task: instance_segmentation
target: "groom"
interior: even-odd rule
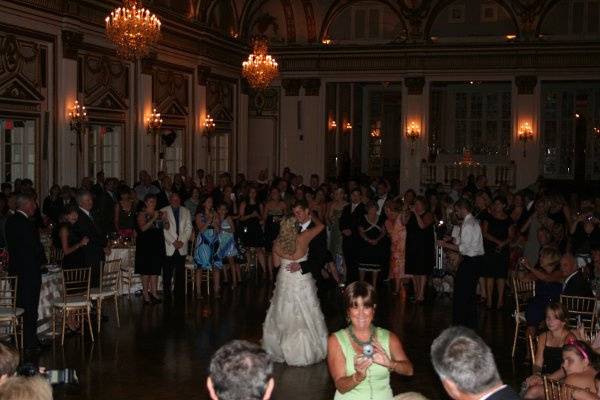
[[[302,274],[311,273],[318,284],[322,279],[321,271],[327,260],[327,242],[325,229],[323,230],[309,243],[308,260],[298,263],[289,264],[288,268],[290,272],[295,272],[302,269]],[[311,218],[311,213],[306,199],[302,199],[296,201],[293,207],[293,213],[300,225],[300,233],[315,225]]]

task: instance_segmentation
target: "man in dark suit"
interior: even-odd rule
[[[95,196],[93,215],[99,226],[105,234],[109,234],[115,232],[115,225],[114,221],[115,217],[115,207],[117,200],[115,191],[116,183],[116,179],[112,178],[109,178],[104,181],[104,186]]]
[[[95,288],[99,287],[100,277],[100,265],[105,255],[108,250],[107,245],[108,241],[106,235],[95,221],[92,214],[93,204],[92,193],[86,190],[82,190],[77,194],[78,212],[78,219],[73,228],[73,233],[76,241],[80,241],[86,236],[89,240],[88,244],[82,248],[84,263],[84,267],[91,267],[91,287]]]
[[[340,217],[339,223],[339,227],[343,237],[342,249],[347,271],[347,283],[351,283],[358,280],[357,250],[360,239],[358,228],[361,220],[366,212],[365,206],[361,201],[361,190],[357,187],[352,190],[350,196],[351,202],[345,206]]]
[[[590,283],[578,267],[576,258],[571,254],[564,254],[560,261],[560,267],[561,271],[565,277],[562,294],[569,296],[590,297],[594,297]]]
[[[328,253],[327,246],[327,242],[325,230],[323,230],[310,242],[307,260],[300,263],[291,264],[289,270],[293,272],[301,270],[303,274],[312,273],[313,277],[318,283],[322,281],[322,276],[321,272],[327,260]],[[293,209],[294,215],[300,224],[300,232],[315,226],[311,218],[311,212],[306,200],[302,199],[295,202]]]
[[[446,391],[451,398],[457,400],[519,400],[517,393],[510,387],[501,381],[491,349],[473,330],[460,326],[445,329],[434,341],[431,346],[431,361],[436,372],[439,376]]]
[[[17,307],[24,309],[23,322],[24,348],[28,351],[34,351],[38,349],[40,344],[37,335],[38,310],[42,278],[41,267],[46,261],[44,250],[40,240],[39,232],[31,218],[35,213],[37,206],[32,196],[28,194],[18,194],[17,199],[17,211],[8,217],[6,224],[6,238],[9,255],[9,274],[18,276],[17,293]]]

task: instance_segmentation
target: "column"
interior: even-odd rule
[[[513,86],[513,131],[511,137],[511,152],[510,156],[515,164],[516,174],[516,189],[521,189],[529,185],[534,182],[539,174],[540,166],[540,106],[539,102],[541,85],[537,85],[537,76],[516,76]],[[531,130],[532,136],[525,143],[519,139],[519,131],[525,131],[527,124]]]
[[[428,158],[428,138],[426,133],[427,101],[427,96],[424,91],[425,81],[425,77],[409,77],[404,80],[402,108],[403,131],[398,134],[402,135],[401,148],[401,165],[399,181],[399,189],[400,194],[409,189],[413,189],[418,192],[420,188],[421,161]],[[407,136],[407,131],[411,126],[419,132],[419,137],[411,141]]]

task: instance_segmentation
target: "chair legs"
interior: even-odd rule
[[[114,300],[115,312],[117,327],[120,327],[119,309],[118,306],[118,294],[114,296]]]
[[[518,332],[520,324],[520,322],[518,318],[516,318],[515,321],[515,328],[513,341],[512,352],[512,358],[514,358],[516,350],[516,345],[518,336]]]
[[[89,330],[92,342],[94,342],[94,338],[93,331],[91,323],[91,308],[88,304],[88,306],[86,310],[87,317]],[[101,316],[100,310],[98,310],[98,315]],[[82,325],[82,332],[84,330]]]
[[[98,336],[100,333],[102,318],[102,312],[101,314],[102,308],[102,299],[98,297],[96,306],[97,318],[97,330]]]

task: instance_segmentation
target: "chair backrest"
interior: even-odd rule
[[[122,262],[121,259],[115,259],[108,261],[104,262],[102,270],[101,280],[100,284],[100,288],[102,292],[107,292],[118,291],[119,282],[121,273],[121,266]]]
[[[12,309],[16,308],[17,288],[18,278],[13,276],[2,276],[0,279],[0,308],[8,308]]]
[[[51,248],[50,246],[48,261],[51,265],[52,264],[62,265],[63,256],[63,252],[62,249],[59,249],[53,246]]]
[[[561,302],[569,312],[568,325],[571,329],[576,329],[579,322],[582,324],[587,335],[593,336],[596,330],[595,328],[596,320],[596,299],[592,297],[583,297],[560,295]]]
[[[82,297],[89,300],[90,288],[90,284],[91,268],[64,269],[62,271],[62,296],[64,301],[77,297]]]
[[[562,382],[550,379],[546,376],[543,377],[545,400],[571,400],[573,393],[576,389],[582,390],[581,389],[562,383]]]
[[[537,347],[538,339],[537,335],[535,338],[533,335],[527,335],[528,342],[528,346],[531,358],[532,370],[535,365],[535,359]]]
[[[535,281],[526,281],[513,277],[513,289],[515,297],[515,306],[517,312],[524,312],[525,307],[530,300],[534,297],[535,293]]]

